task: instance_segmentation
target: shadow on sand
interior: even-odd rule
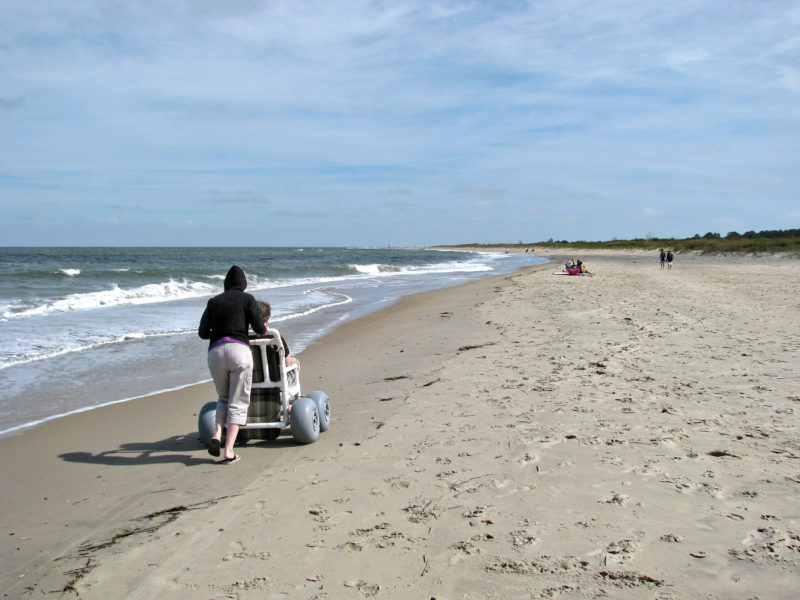
[[[105,451],[95,454],[88,452],[71,452],[58,455],[63,460],[69,462],[122,466],[175,463],[181,463],[187,466],[195,466],[214,462],[211,456],[195,456],[196,451],[205,450],[205,446],[201,441],[196,433],[187,435],[178,435],[154,442],[133,442],[121,444],[117,449]]]
[[[186,435],[178,435],[154,442],[133,442],[121,444],[117,449],[100,452],[96,454],[88,452],[72,452],[60,454],[59,458],[68,462],[122,466],[156,464],[179,463],[188,466],[207,465],[220,460],[205,454],[206,446],[200,439],[196,433]],[[272,441],[264,441],[256,440],[237,444],[236,446],[260,446],[276,448],[295,446],[296,442],[290,437],[285,436]],[[195,455],[199,451],[203,451],[203,455]]]

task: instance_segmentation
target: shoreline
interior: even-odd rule
[[[754,594],[783,598],[800,584],[798,432],[797,318],[779,322],[773,315],[796,311],[798,262],[711,261],[679,255],[670,273],[640,256],[591,257],[592,278],[552,277],[552,263],[402,298],[392,306],[344,324],[301,353],[303,390],[323,389],[332,397],[333,424],[314,445],[296,446],[286,434],[273,443],[249,444],[238,450],[244,460],[227,468],[214,463],[196,437],[196,412],[215,395],[208,383],[55,420],[0,442],[4,484],[0,550],[7,558],[0,575],[7,597],[62,589],[68,597],[262,598],[267,592],[293,598],[519,597],[736,598]]]
[[[201,358],[202,344],[197,337],[193,314],[198,318],[206,302],[201,299],[183,299],[156,305],[112,306],[108,309],[59,313],[48,317],[59,333],[52,336],[54,347],[62,343],[57,340],[75,340],[76,347],[104,331],[129,332],[112,343],[92,345],[79,352],[63,352],[51,357],[4,365],[0,372],[5,389],[0,406],[0,436],[27,429],[34,423],[112,401],[124,401],[208,380],[208,370]],[[439,253],[423,251],[413,255],[404,252],[386,258],[389,264],[399,262],[407,266],[384,276],[373,264],[360,265],[367,272],[314,285],[304,278],[295,278],[296,287],[253,289],[257,298],[271,300],[278,309],[273,319],[297,352],[338,324],[384,306],[400,295],[460,282],[468,278],[506,272],[533,261],[526,257],[503,258],[485,254],[459,252],[455,263],[444,262]],[[4,357],[15,355],[24,336],[37,337],[41,332],[24,330],[24,321],[11,319],[4,330],[9,340]],[[354,251],[366,260],[382,258],[364,250]],[[433,261],[417,272],[411,265],[416,261]],[[436,274],[428,273],[432,265],[440,265],[444,272]],[[35,327],[44,328],[43,319]]]
[[[120,403],[133,401],[151,396],[158,395],[210,382],[211,378],[205,377],[195,381],[168,386],[143,393],[136,393],[127,397],[111,399],[92,406],[83,406],[12,425],[0,430],[0,439],[17,435],[28,429],[68,416]],[[374,311],[380,311],[387,307],[378,305],[359,309],[360,315],[353,317],[349,317],[343,320],[338,320],[324,327],[323,332],[311,338],[311,344],[319,343],[322,338],[334,331],[342,324],[361,317]],[[318,309],[304,313],[292,316],[292,320],[316,313]],[[391,299],[390,302],[394,302],[405,296],[401,295]],[[428,286],[424,286],[422,290],[413,294],[428,291]],[[453,284],[448,284],[440,288],[438,287],[432,289],[445,289]],[[500,276],[507,273],[502,272],[488,277]],[[259,294],[265,290],[255,289],[254,293]],[[191,333],[192,340],[196,339],[196,333]],[[353,299],[348,300],[339,304],[348,304]],[[112,343],[105,346],[112,347],[116,343]],[[280,323],[282,319],[278,318],[275,323]],[[470,281],[454,284],[461,285]],[[486,251],[476,250],[480,253]],[[295,337],[290,334],[292,340]],[[169,337],[180,337],[171,335]],[[279,329],[284,329],[279,325]]]
[[[58,419],[94,410],[103,408],[117,404],[129,402],[153,396],[157,396],[209,383],[211,379],[195,382],[155,391],[149,393],[131,397],[108,401],[101,404],[79,408],[63,413],[56,414],[33,421],[14,426],[0,431],[0,439],[2,439],[23,433],[27,429],[37,427]]]

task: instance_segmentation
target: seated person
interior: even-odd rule
[[[291,354],[288,345],[282,335],[281,340],[285,354],[285,363],[286,367],[290,367],[293,365],[297,365],[298,372],[300,368],[299,361]],[[269,328],[268,321],[271,315],[271,307],[269,303],[262,301],[257,301],[257,305],[261,311],[261,314],[265,327]]]
[[[573,275],[577,275],[581,273],[579,266],[580,260],[577,265],[574,259],[569,262],[565,264],[565,270],[568,274]]]
[[[579,260],[577,262],[577,267],[581,273],[589,275],[591,275],[591,274],[582,262],[583,261]]]

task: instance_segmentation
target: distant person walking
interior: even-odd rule
[[[669,271],[672,267],[673,260],[674,256],[672,251],[668,250],[666,255],[667,265]]]
[[[660,269],[664,269],[665,265],[666,255],[664,250],[660,248],[659,253],[659,259]]]
[[[207,451],[213,456],[219,456],[223,423],[227,429],[223,458],[223,463],[228,464],[238,461],[240,457],[234,453],[233,448],[240,426],[246,423],[252,382],[253,360],[248,337],[250,326],[258,334],[266,334],[266,327],[257,302],[253,296],[244,292],[247,286],[245,272],[235,264],[229,270],[224,281],[224,292],[210,299],[200,321],[198,331],[200,338],[209,340],[208,363],[218,397],[215,430]]]

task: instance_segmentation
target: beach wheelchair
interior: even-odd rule
[[[293,438],[297,443],[306,444],[316,441],[320,433],[328,430],[331,418],[331,408],[328,395],[321,391],[313,391],[303,397],[301,393],[298,365],[285,366],[285,352],[279,330],[269,328],[265,336],[250,338],[250,345],[253,356],[253,378],[246,424],[241,426],[237,438],[237,443],[252,440],[274,440],[279,437],[283,428],[289,427]],[[202,407],[198,416],[198,428],[201,440],[208,445],[214,433],[217,402],[211,401]]]

